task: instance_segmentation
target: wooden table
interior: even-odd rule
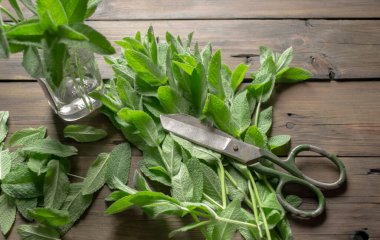
[[[256,0],[194,0],[190,1],[166,0],[105,0],[89,24],[104,33],[111,40],[118,40],[139,30],[145,31],[149,25],[153,25],[157,34],[163,38],[165,30],[185,36],[188,32],[195,31],[194,39],[202,45],[209,41],[222,50],[224,61],[233,67],[241,61],[251,62],[253,69],[257,69],[258,62],[256,56],[259,45],[267,45],[280,52],[292,45],[295,50],[294,65],[306,68],[313,72],[314,80],[291,86],[281,86],[276,90],[273,134],[291,134],[293,140],[292,144],[308,143],[320,146],[339,155],[346,165],[348,173],[348,183],[345,189],[328,194],[326,215],[308,222],[291,219],[291,224],[296,239],[353,239],[355,235],[364,237],[354,239],[380,239],[380,80],[380,2],[376,0],[323,0],[319,1],[305,0],[260,1]],[[123,141],[122,135],[116,131],[104,116],[96,114],[79,122],[106,128],[111,133],[109,138],[94,144],[77,144],[63,139],[62,130],[66,124],[52,113],[38,84],[25,73],[20,64],[21,55],[0,63],[0,110],[10,110],[10,134],[24,127],[47,126],[50,135],[78,147],[80,155],[73,159],[74,173],[82,176],[99,152],[108,152],[117,144]],[[106,205],[104,199],[110,191],[103,189],[85,216],[64,238],[76,240],[133,239],[167,239],[168,232],[184,223],[181,219],[168,217],[152,220],[136,209],[110,217],[103,215]],[[319,164],[313,156],[302,158],[316,177],[331,177],[332,171],[328,165]],[[176,239],[202,239],[197,231],[176,236]],[[99,61],[105,79],[112,76],[110,69]],[[133,158],[134,168],[141,158],[141,154],[135,149]],[[8,239],[19,239],[14,228]],[[19,216],[16,225],[23,221]]]

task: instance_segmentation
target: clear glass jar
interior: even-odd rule
[[[74,50],[69,50],[70,54],[70,58],[68,59],[64,69],[64,76],[59,86],[55,87],[50,86],[46,78],[40,78],[38,80],[52,109],[65,121],[75,121],[88,115],[101,106],[101,102],[90,97],[89,93],[93,91],[103,91],[103,84],[99,70],[93,53],[83,49],[76,49]]]

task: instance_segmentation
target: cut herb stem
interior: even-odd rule
[[[248,180],[248,187],[250,194],[252,202],[252,207],[254,214],[256,223],[259,223],[260,219],[259,221],[259,214],[258,216],[256,201],[255,196],[253,192],[251,183]],[[258,229],[260,238],[262,238],[263,237],[262,232],[260,226]]]
[[[221,162],[221,160],[219,160],[218,162],[219,170],[218,168],[218,173],[221,184],[222,202],[223,209],[225,209],[227,205],[226,200],[227,196],[226,195],[225,175],[225,173],[223,165]]]

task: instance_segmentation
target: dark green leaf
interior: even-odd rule
[[[220,181],[218,176],[214,171],[213,169],[206,165],[202,163],[203,183],[203,193],[210,197],[215,201],[221,204],[222,202],[221,186]]]
[[[288,153],[290,146],[290,141],[291,137],[288,135],[276,135],[278,136],[271,137],[268,142],[270,150],[274,153],[278,155],[285,155]]]
[[[60,157],[67,157],[72,156],[77,154],[77,150],[76,148],[72,146],[64,145],[58,141],[57,140],[46,138],[48,139],[42,139],[36,140],[33,142],[27,144],[21,149],[25,152],[30,153],[51,154]]]
[[[96,128],[91,126],[83,125],[69,125],[64,128],[64,137],[69,138],[71,138],[78,142],[94,142],[100,140],[104,138],[108,135],[106,131],[103,129]]]
[[[65,225],[69,223],[69,214],[67,210],[60,210],[48,208],[36,208],[28,211],[29,215],[39,223],[44,225],[46,226],[55,227],[59,227]]]
[[[233,239],[233,237],[235,233],[238,228],[238,225],[229,223],[223,222],[220,221],[215,224],[212,235],[213,239]],[[236,199],[229,204],[226,209],[225,209],[220,213],[220,217],[221,217],[233,220],[240,220],[241,218],[241,205],[240,200]]]
[[[40,185],[36,175],[28,169],[28,167],[24,165],[17,165],[11,172],[6,175],[2,182],[2,190],[8,195],[15,198],[33,198],[38,197],[42,195],[42,188]]]
[[[116,85],[117,87],[117,91],[123,104],[128,107],[134,110],[141,110],[142,108],[142,103],[141,98],[138,94],[132,87],[130,83],[125,79],[124,78],[119,76],[117,79]]]
[[[47,165],[50,160],[50,156],[48,157],[45,156],[41,158],[39,157],[31,156],[33,157],[29,157],[27,164],[28,168],[39,176],[47,171]]]
[[[192,196],[191,202],[200,202],[202,198],[203,188],[203,181],[204,183],[202,171],[202,166],[199,160],[194,157],[190,159],[185,163],[189,172],[192,181],[193,189],[193,198]]]
[[[3,193],[0,197],[0,228],[1,232],[6,236],[11,229],[15,221],[16,213],[16,206],[13,198],[10,197],[4,194]]]
[[[108,165],[110,158],[110,154],[105,153],[101,153],[92,164],[89,169],[87,173],[86,177],[83,183],[83,187],[82,191],[83,195],[93,194],[95,192],[102,188],[106,181],[106,174]]]
[[[116,188],[113,184],[113,180],[116,176],[122,183],[126,184],[128,182],[128,178],[131,164],[131,148],[129,144],[127,143],[122,143],[124,144],[120,144],[114,148],[110,154],[110,157],[107,170],[106,173],[106,181],[108,186],[112,189]]]
[[[164,164],[165,167],[170,176],[174,176],[177,175],[181,168],[183,168],[181,162],[182,157],[181,156],[181,150],[179,146],[174,142],[170,135],[167,135],[162,145],[163,158]],[[186,174],[186,169],[182,170],[183,174]]]
[[[28,199],[16,199],[15,201],[17,208],[17,209],[19,212],[26,220],[31,221],[33,220],[29,214],[28,215],[28,210],[36,208],[38,203],[38,199],[36,198],[32,198]]]
[[[10,53],[9,44],[6,35],[5,30],[3,26],[3,21],[1,13],[0,14],[0,59],[7,58],[9,58],[9,51]]]
[[[54,228],[38,225],[37,226],[31,225],[21,225],[17,227],[17,232],[21,238],[23,240],[58,240],[60,239],[60,235],[58,231]]]
[[[138,170],[136,170],[134,176],[133,180],[135,188],[139,191],[152,191],[152,190],[149,185],[145,178],[144,178]]]
[[[82,188],[83,184],[81,183],[71,183],[69,189],[69,193],[63,205],[62,210],[67,210],[69,214],[70,222],[69,224],[65,226],[60,229],[62,233],[63,233],[67,232],[82,215],[85,212],[92,202],[93,196],[92,194],[87,195],[83,195],[82,192]]]
[[[7,122],[9,117],[9,112],[7,111],[0,111],[0,143],[4,141],[5,137],[7,136],[8,130]]]
[[[293,195],[289,195],[287,196],[286,197],[286,201],[294,207],[297,208],[300,206],[301,206],[302,202],[303,202],[302,198],[298,197],[300,196]]]
[[[56,209],[60,209],[67,196],[69,189],[69,180],[64,171],[59,161],[53,160],[48,163],[47,170],[44,181],[44,185],[43,189],[44,193],[44,206],[50,208]]]
[[[239,137],[239,131],[238,126],[234,120],[233,121],[232,115],[230,111],[223,101],[221,99],[214,95],[209,94],[206,101],[203,111],[207,116],[211,117],[216,126],[223,131],[224,131],[236,137]]]
[[[37,48],[32,46],[30,46],[25,49],[23,56],[23,60],[22,64],[24,68],[32,77],[37,78],[42,77],[43,75],[43,67],[41,59]]]
[[[58,27],[59,35],[62,40],[69,39],[67,40],[80,41],[89,41],[89,39],[83,34],[75,30],[69,26],[67,25],[63,25]]]

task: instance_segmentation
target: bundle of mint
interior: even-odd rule
[[[106,199],[114,203],[107,210],[107,214],[114,214],[138,205],[147,214],[153,218],[166,214],[182,217],[189,216],[193,219],[192,223],[170,233],[170,237],[177,233],[199,228],[206,239],[231,239],[238,232],[246,239],[290,239],[292,235],[284,210],[277,200],[274,190],[276,181],[235,162],[230,162],[221,155],[163,131],[159,118],[163,114],[178,113],[189,114],[212,124],[219,129],[239,139],[278,154],[287,154],[290,139],[288,135],[269,136],[272,123],[272,108],[268,103],[276,83],[292,83],[305,80],[312,75],[302,68],[288,67],[292,60],[292,47],[280,54],[274,53],[267,47],[260,47],[260,68],[251,75],[253,80],[249,83],[242,83],[249,67],[242,63],[232,70],[222,62],[220,49],[214,53],[210,43],[201,51],[197,42],[192,48],[192,33],[184,44],[180,38],[167,33],[165,42],[157,42],[153,29],[149,28],[147,34],[143,39],[139,31],[134,38],[128,37],[116,43],[124,49],[121,58],[106,57],[106,61],[111,65],[116,76],[107,83],[105,92],[93,92],[91,96],[104,102],[102,111],[124,135],[126,139],[142,151],[144,156],[135,175],[134,188],[125,185],[116,176],[113,180],[113,187],[117,189]],[[301,199],[290,194],[286,199],[295,206],[301,205]]]

